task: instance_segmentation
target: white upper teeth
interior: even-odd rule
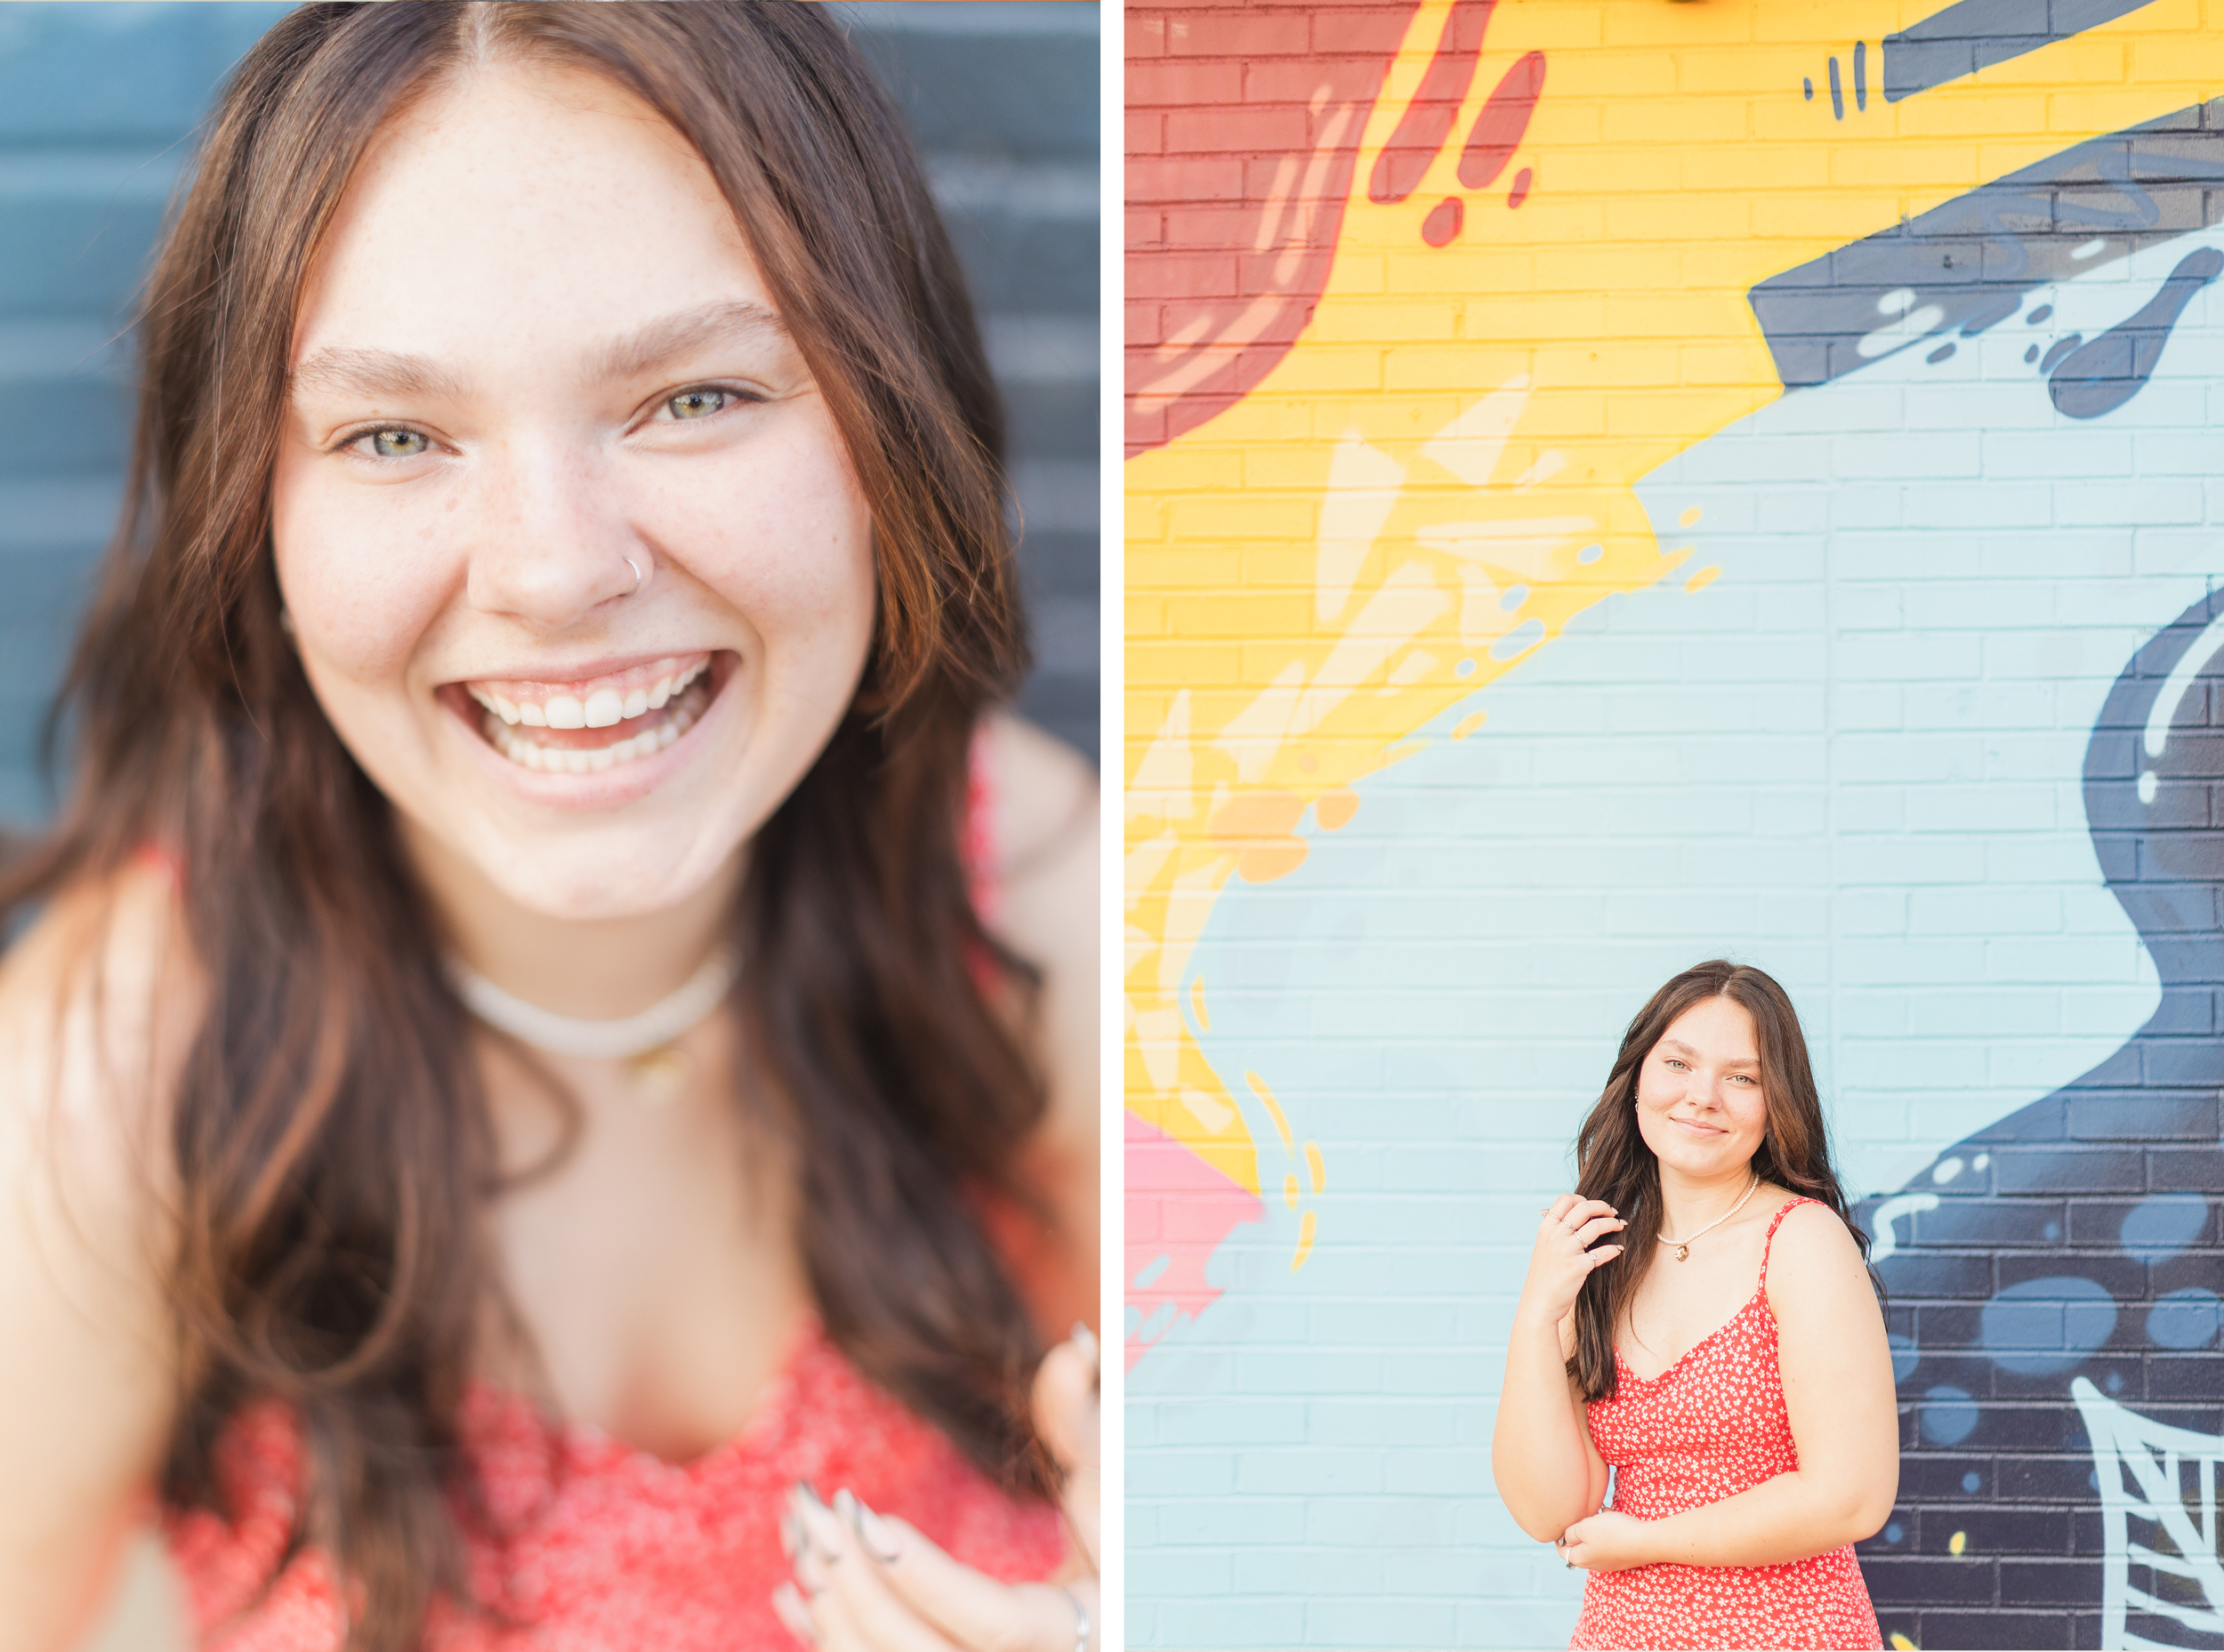
[[[622,695],[616,689],[599,689],[582,699],[574,695],[558,693],[542,702],[513,701],[475,684],[466,685],[473,698],[509,725],[571,729],[608,727],[659,710],[705,672],[708,662],[701,662],[680,673],[663,677],[646,689],[636,688]]]
[[[670,745],[691,727],[707,702],[707,696],[681,701],[666,716],[637,735],[596,748],[567,748],[545,746],[512,730],[506,721],[489,718],[484,726],[489,739],[504,756],[524,767],[545,772],[581,774],[601,771],[651,754]],[[608,726],[618,719],[566,725],[555,722],[558,700],[550,701],[550,726]],[[576,709],[579,703],[567,697],[557,698]],[[591,709],[601,697],[598,694],[587,702]]]

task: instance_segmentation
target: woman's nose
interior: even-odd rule
[[[537,439],[505,444],[483,455],[473,501],[467,592],[472,606],[550,632],[576,625],[603,604],[635,591],[650,563],[626,516],[622,484],[601,455],[579,444]]]

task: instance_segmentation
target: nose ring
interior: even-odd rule
[[[642,586],[645,577],[641,569],[629,555],[622,558],[633,571],[634,576],[634,584],[633,589],[625,594],[629,596],[637,594]]]

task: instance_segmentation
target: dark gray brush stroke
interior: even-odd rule
[[[2153,374],[2172,327],[2193,296],[2224,270],[2224,254],[2212,247],[2201,247],[2182,260],[2151,301],[2131,317],[2068,355],[2049,378],[2049,394],[2057,408],[2067,416],[2084,420],[2101,416],[2131,399]]]
[[[2107,136],[2090,141],[1753,286],[1749,296],[1786,390],[1825,384],[1868,364],[1856,351],[1859,340],[1890,319],[1877,308],[1882,296],[1903,288],[1917,294],[1910,311],[1935,304],[1945,313],[1934,332],[1977,333],[2013,313],[2031,289],[2092,268],[2099,260],[2071,261],[2070,251],[2098,236],[2109,243],[2101,258],[2112,259],[2212,226],[2224,217],[2224,97]]]
[[[1885,37],[1882,43],[1882,87],[1887,102],[1895,101],[2077,34],[2136,10],[2151,0],[1961,0],[1906,29]]]

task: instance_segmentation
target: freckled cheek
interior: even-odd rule
[[[837,455],[806,454],[783,471],[756,465],[723,479],[721,487],[683,496],[668,493],[659,503],[657,539],[689,571],[740,613],[757,634],[771,665],[830,668],[862,648],[870,638],[875,587],[870,516],[845,463]]]
[[[375,495],[399,493],[399,489],[338,489],[322,487],[281,461],[273,496],[273,542],[279,583],[304,657],[313,664],[359,684],[400,686],[420,642],[441,609],[446,585],[444,556],[434,525]]]

